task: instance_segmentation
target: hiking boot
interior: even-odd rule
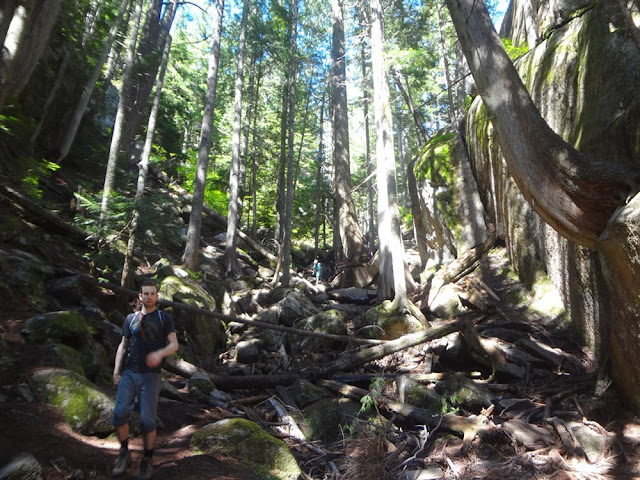
[[[137,478],[140,480],[147,480],[151,479],[152,473],[152,462],[150,458],[143,457],[141,461],[139,474]]]
[[[111,477],[118,477],[123,475],[132,462],[132,460],[128,451],[129,450],[121,450],[115,461],[114,466],[111,472]]]

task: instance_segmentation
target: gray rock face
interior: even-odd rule
[[[530,51],[515,62],[522,78],[539,110],[552,129],[577,149],[612,162],[637,164],[640,157],[640,112],[637,87],[640,82],[640,53],[632,40],[617,3],[582,0],[563,0],[551,2],[539,0],[514,0],[511,9],[511,24],[505,23],[505,29],[515,44],[521,44],[528,38]],[[479,98],[472,105],[467,117],[466,142],[470,160],[486,210],[499,235],[507,242],[513,264],[526,285],[531,285],[538,271],[545,270],[560,292],[567,311],[581,334],[583,342],[600,358],[606,356],[611,345],[612,373],[630,402],[640,408],[640,367],[630,365],[626,359],[640,357],[637,322],[640,306],[635,288],[625,290],[627,284],[638,284],[625,279],[636,272],[637,244],[617,247],[599,243],[600,255],[562,239],[533,212],[510,177],[501,155],[499,144]],[[609,289],[603,271],[610,273],[608,281],[615,291]],[[624,228],[615,231],[625,236]]]

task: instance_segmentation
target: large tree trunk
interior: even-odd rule
[[[292,211],[294,191],[294,153],[295,109],[296,74],[298,63],[297,59],[298,13],[298,0],[293,0],[291,6],[292,11],[291,14],[292,30],[291,43],[291,53],[289,77],[289,83],[288,126],[287,155],[286,192],[285,212],[283,230],[283,247],[281,256],[282,260],[282,285],[288,286],[290,277],[291,255]]]
[[[20,94],[29,80],[47,44],[50,33],[55,23],[61,4],[61,0],[48,0],[46,1],[33,1],[28,16],[21,31],[15,36],[18,38],[15,51],[8,64],[6,71],[0,71],[0,110],[7,100]],[[6,13],[8,17],[12,7],[11,2],[7,6]],[[4,5],[1,11],[5,11]]]
[[[237,69],[235,85],[234,116],[232,138],[232,152],[229,187],[228,212],[228,225],[226,234],[225,257],[225,266],[226,274],[233,277],[237,276],[240,272],[237,255],[237,231],[240,213],[239,188],[241,127],[242,101],[242,94],[244,79],[244,58],[249,0],[244,0],[243,11],[238,42],[237,61]]]
[[[343,0],[332,0],[333,22],[332,50],[333,76],[332,102],[333,106],[333,164],[334,170],[333,181],[334,213],[340,238],[341,250],[337,252],[338,256],[337,260],[357,261],[359,256],[364,252],[364,240],[358,222],[351,191],[350,153],[349,148],[349,131],[345,52],[345,37],[343,19]]]
[[[384,43],[383,14],[380,0],[371,0],[371,53],[373,60],[372,65],[374,92],[374,104],[377,139],[376,146],[378,197],[378,234],[380,242],[380,251],[379,288],[378,297],[379,301],[393,298],[396,306],[400,310],[408,309],[407,287],[405,277],[404,247],[401,235],[401,228],[397,200],[392,122],[389,98],[389,90],[383,58]]]
[[[217,85],[218,69],[219,62],[224,0],[217,0],[212,20],[214,27],[211,50],[209,57],[209,63],[207,79],[207,91],[198,150],[198,155],[196,177],[194,185],[193,198],[187,233],[185,249],[182,261],[188,269],[194,271],[199,267],[200,236],[204,199],[213,125],[213,118]]]
[[[478,89],[496,130],[502,151],[510,173],[526,200],[545,222],[566,238],[580,245],[595,249],[597,240],[615,210],[631,193],[636,191],[640,182],[640,173],[637,169],[624,165],[609,163],[576,150],[551,129],[541,116],[504,49],[482,0],[446,0],[450,13]]]
[[[446,0],[461,43],[484,103],[490,115],[509,171],[526,199],[537,213],[561,235],[578,244],[598,249],[603,272],[612,297],[611,338],[611,372],[619,389],[634,408],[640,411],[640,364],[632,360],[640,356],[640,328],[637,320],[640,313],[640,301],[636,288],[640,281],[640,253],[636,234],[640,228],[640,200],[637,195],[640,173],[635,167],[607,162],[579,152],[566,143],[544,122],[504,50],[491,22],[483,0]]]

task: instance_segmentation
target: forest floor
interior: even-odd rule
[[[559,321],[501,304],[497,315],[487,319],[483,328],[519,329],[551,346],[556,354],[578,359],[583,367],[573,373],[558,365],[535,365],[535,375],[487,384],[503,406],[502,420],[511,406],[526,403],[532,407],[524,410],[516,417],[530,421],[538,415],[540,424],[562,416],[573,418],[597,432],[601,441],[598,458],[589,458],[575,445],[570,449],[559,433],[554,439],[535,448],[526,448],[492,423],[500,418],[487,413],[487,424],[494,426],[467,440],[435,428],[425,435],[426,429],[416,425],[395,432],[398,443],[390,442],[387,435],[342,440],[325,448],[325,457],[303,443],[287,440],[307,479],[385,480],[474,479],[630,480],[640,478],[640,421],[622,405],[614,389],[609,387],[595,395],[599,372],[590,367],[590,356],[574,343],[569,331]],[[107,479],[120,445],[114,437],[100,438],[80,435],[71,429],[58,410],[34,399],[26,401],[30,375],[39,369],[56,364],[49,347],[24,343],[21,333],[22,322],[39,312],[22,299],[6,298],[0,315],[0,468],[22,451],[34,455],[43,467],[45,479]],[[223,408],[161,399],[159,410],[160,426],[156,445],[153,478],[173,480],[196,479],[249,480],[262,478],[241,464],[223,456],[202,455],[190,447],[190,437],[201,426],[235,415]],[[423,372],[426,357],[424,348],[411,348],[371,363],[367,372]],[[483,280],[500,298],[515,285],[497,274],[498,263],[485,262]],[[134,436],[130,444],[135,460],[124,478],[135,478],[142,449],[140,437]],[[268,397],[276,392],[266,390],[232,392],[235,400],[252,395]],[[341,470],[341,475],[326,466],[332,462]],[[168,379],[179,384],[179,378],[168,375]],[[317,357],[320,366],[326,359]]]

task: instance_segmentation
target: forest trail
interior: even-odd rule
[[[501,409],[488,417],[492,424],[520,418],[543,426],[553,443],[530,449],[518,444],[513,437],[496,428],[483,431],[470,443],[456,436],[444,435],[442,429],[434,428],[419,457],[400,470],[396,470],[388,452],[361,440],[346,438],[325,448],[332,453],[327,459],[293,439],[286,440],[309,479],[339,478],[327,468],[327,460],[333,459],[348,480],[364,479],[355,471],[368,472],[364,465],[378,465],[377,473],[366,473],[369,480],[403,480],[408,478],[406,471],[439,472],[438,476],[420,478],[465,479],[515,478],[594,480],[640,478],[640,423],[623,408],[614,390],[605,388],[597,397],[593,392],[599,372],[589,369],[589,357],[579,349],[559,322],[527,311],[526,306],[515,308],[505,304],[500,306],[501,315],[477,325],[483,338],[501,331],[515,344],[522,332],[550,346],[557,354],[581,361],[574,372],[566,365],[554,365],[538,360],[530,366],[528,383],[514,377],[513,382],[487,383]],[[119,446],[113,435],[105,439],[81,435],[71,429],[56,409],[41,403],[35,398],[25,401],[30,374],[54,361],[48,346],[26,345],[21,338],[21,324],[32,312],[13,310],[0,314],[2,359],[0,363],[0,382],[5,385],[0,410],[4,433],[0,441],[0,464],[6,464],[16,453],[29,452],[41,462],[45,479],[107,479]],[[159,408],[160,425],[156,449],[154,479],[210,479],[245,480],[258,478],[253,471],[224,456],[201,455],[190,447],[190,438],[197,429],[209,423],[236,415],[234,409],[162,399]],[[599,433],[601,454],[594,458],[585,458],[584,453],[569,454],[555,429],[540,418],[544,414],[552,418],[583,418],[583,423]],[[364,370],[371,373],[424,372],[428,355],[423,347],[414,347],[373,362]],[[521,287],[516,281],[502,277],[497,272],[505,267],[504,252],[492,251],[482,262],[483,278],[501,298]],[[279,394],[274,388],[257,391],[232,391],[230,405],[240,405],[248,397],[268,398]],[[135,478],[142,449],[140,437],[135,435],[130,444],[135,459],[125,478]],[[446,354],[430,358],[443,371],[465,367]],[[395,431],[394,435],[410,443],[418,437],[419,426]],[[185,379],[165,371],[166,380],[188,395]],[[404,243],[408,256],[418,256],[410,240]],[[264,404],[251,406],[254,412],[262,412]]]

